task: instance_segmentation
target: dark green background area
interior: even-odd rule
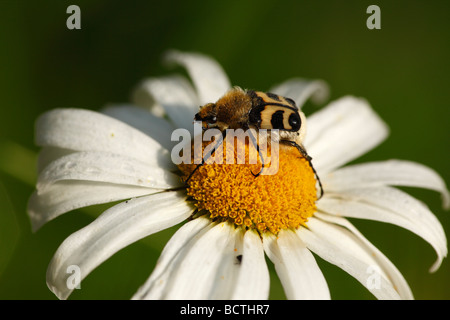
[[[100,206],[65,214],[33,234],[26,213],[26,205],[36,178],[34,161],[38,150],[33,143],[34,120],[44,111],[58,107],[79,107],[97,110],[108,103],[128,102],[131,89],[143,78],[181,71],[166,68],[161,62],[161,55],[169,48],[200,52],[213,56],[226,70],[233,85],[262,90],[291,77],[322,79],[330,84],[332,100],[347,94],[365,97],[390,127],[392,133],[386,142],[355,162],[396,158],[417,161],[435,169],[450,184],[449,155],[449,121],[450,29],[449,25],[450,1],[440,1],[243,1],[0,1],[0,299],[56,299],[46,286],[45,277],[47,265],[58,246],[67,236],[93,220],[106,206]],[[392,260],[404,275],[417,299],[450,299],[450,269],[448,259],[434,275],[427,272],[436,257],[432,247],[410,232],[393,226],[376,222],[351,220],[365,235]],[[154,266],[161,250],[176,227],[138,242],[120,251],[86,278],[70,299],[128,299],[147,278]],[[334,299],[373,299],[359,283],[338,268],[319,260]],[[439,195],[434,192],[410,188],[406,190],[427,204],[450,234],[449,213],[442,209]],[[367,6],[377,4],[381,9],[381,30],[370,30],[366,28]],[[68,30],[66,7],[75,3],[81,7],[81,30]],[[279,282],[273,275],[271,298],[278,299],[285,297]],[[304,110],[307,115],[322,107],[307,103]]]

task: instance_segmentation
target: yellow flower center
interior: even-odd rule
[[[226,141],[223,142],[223,151],[220,147],[213,155],[217,163],[206,163],[200,166],[196,164],[182,164],[178,166],[182,173],[182,180],[186,180],[194,169],[199,166],[187,182],[187,193],[194,201],[199,211],[208,214],[211,219],[229,220],[238,226],[256,229],[261,232],[269,231],[276,234],[282,229],[295,228],[305,224],[308,218],[312,216],[316,209],[315,203],[317,199],[316,182],[315,174],[308,162],[295,147],[280,145],[279,157],[270,157],[270,145],[267,152],[262,151],[260,156],[252,145],[246,142],[244,149],[237,139],[234,145],[226,146]],[[264,170],[271,170],[267,163],[271,160],[271,165],[278,161],[278,172],[274,174],[264,174],[254,177],[262,169],[260,157],[264,158]],[[237,161],[240,147],[245,150],[245,160]],[[231,147],[235,149],[230,151],[234,156],[234,162],[230,163],[230,159],[226,157]],[[249,161],[249,151],[251,147],[250,155],[257,159],[253,163]],[[217,159],[223,156],[223,163],[219,165]],[[207,145],[211,142],[203,142],[203,151]],[[201,155],[197,154],[198,159],[201,159]],[[193,147],[193,157],[195,151]]]

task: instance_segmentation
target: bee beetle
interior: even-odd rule
[[[302,155],[309,163],[316,177],[320,187],[320,198],[323,194],[322,184],[311,162],[312,158],[307,153],[302,144],[306,131],[306,118],[303,112],[299,110],[292,99],[280,96],[276,94],[250,90],[243,90],[237,86],[229,91],[215,103],[209,103],[200,107],[199,111],[194,118],[197,121],[201,121],[204,129],[213,128],[219,129],[222,133],[222,142],[225,137],[227,129],[253,129],[257,130],[262,129],[278,129],[278,143],[297,148]],[[186,180],[187,182],[199,166],[205,164],[205,158],[202,163],[197,166]],[[262,163],[261,172],[264,167],[264,163]],[[256,177],[262,172],[253,175]],[[258,144],[256,147],[259,153]]]

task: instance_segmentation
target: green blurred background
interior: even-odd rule
[[[106,206],[98,206],[65,214],[33,234],[26,213],[26,205],[36,179],[35,164],[37,149],[33,142],[34,120],[44,111],[58,107],[79,107],[97,110],[108,103],[128,102],[131,89],[143,78],[176,72],[161,65],[161,55],[169,48],[200,52],[213,56],[225,69],[234,85],[263,90],[290,77],[321,78],[330,84],[332,99],[348,94],[365,97],[391,128],[391,134],[386,143],[354,162],[396,158],[417,161],[434,168],[450,183],[449,156],[449,122],[450,28],[448,23],[450,1],[281,1],[277,0],[231,1],[17,1],[0,0],[0,94],[0,299],[56,299],[45,284],[46,268],[55,250],[67,236],[93,220]],[[450,299],[450,265],[447,258],[435,274],[427,272],[436,257],[432,247],[410,232],[388,224],[354,220],[354,224],[397,265],[409,283],[417,299]],[[70,299],[128,299],[148,277],[165,243],[174,232],[174,228],[142,240],[119,252],[89,275]],[[338,268],[319,260],[334,299],[374,299],[359,283]],[[439,194],[411,188],[407,191],[428,204],[450,236],[449,212],[442,210]],[[67,7],[76,3],[81,9],[81,30],[66,29]],[[366,7],[375,3],[381,8],[381,30],[368,30]],[[284,293],[272,269],[271,299],[283,299]],[[308,115],[321,107],[307,103],[303,110]]]

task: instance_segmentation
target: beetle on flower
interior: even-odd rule
[[[450,195],[444,182],[435,171],[421,164],[403,160],[391,160],[343,166],[380,144],[389,135],[387,126],[364,99],[348,96],[337,100],[306,118],[307,129],[303,144],[312,160],[308,160],[297,148],[279,148],[279,171],[274,175],[253,175],[262,167],[263,154],[257,164],[204,164],[192,175],[187,184],[183,183],[197,165],[191,164],[174,165],[169,154],[174,144],[169,138],[176,128],[193,129],[192,122],[199,107],[219,100],[232,86],[219,65],[209,57],[200,54],[171,51],[166,58],[186,68],[193,83],[178,75],[144,80],[136,90],[134,96],[136,106],[120,106],[105,108],[102,113],[79,109],[58,109],[47,112],[38,119],[36,127],[36,143],[42,147],[39,158],[39,174],[36,189],[29,202],[28,211],[34,230],[65,212],[90,205],[126,200],[109,208],[90,224],[71,235],[61,244],[50,263],[47,273],[47,285],[61,299],[67,299],[72,291],[66,284],[68,265],[79,265],[83,278],[113,254],[130,244],[151,234],[184,222],[167,244],[149,278],[135,294],[133,299],[268,299],[270,281],[265,255],[272,261],[288,299],[330,299],[330,292],[327,283],[312,253],[341,268],[355,278],[379,299],[412,299],[413,295],[405,279],[395,266],[351,224],[347,218],[361,218],[391,223],[412,231],[430,244],[437,253],[437,259],[430,271],[436,271],[447,254],[447,241],[442,226],[425,204],[393,186],[410,186],[430,189],[441,192],[445,208],[450,207]],[[325,82],[291,79],[267,91],[290,99],[300,108],[308,98],[321,102],[326,98],[327,88]],[[319,198],[317,190],[318,176],[323,186],[323,196]],[[376,270],[376,281],[370,281],[368,270]],[[249,153],[250,144],[244,143],[243,148]]]

